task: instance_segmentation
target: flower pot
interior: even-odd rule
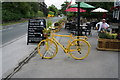
[[[120,40],[116,39],[103,39],[99,38],[98,41],[97,49],[100,50],[105,50],[116,51],[120,51]]]

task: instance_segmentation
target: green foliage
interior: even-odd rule
[[[67,12],[67,17],[70,18],[75,15],[74,14],[73,12],[72,12]]]
[[[98,34],[99,38],[108,39],[116,39],[117,38],[117,34],[111,34],[107,32],[101,32],[100,34],[99,32],[99,36]]]
[[[52,30],[48,28],[44,28],[43,33],[44,37],[48,38],[50,35],[51,31]]]
[[[49,12],[48,14],[53,15],[54,15],[54,12],[50,11]]]
[[[53,25],[56,26],[60,26],[61,24],[61,23],[66,21],[66,18],[63,18],[59,20]]]
[[[63,21],[62,19],[57,22],[61,24]]]
[[[44,15],[42,11],[38,11],[37,17],[43,17]]]
[[[47,28],[48,28],[52,26],[52,21],[51,20],[47,20]]]
[[[65,15],[66,15],[66,11],[63,10],[67,10],[66,9],[69,4],[69,2],[65,1],[61,6],[61,12]]]
[[[66,22],[68,20],[65,18],[60,19],[63,21],[61,22]]]
[[[36,2],[3,2],[2,5],[2,18],[3,22],[13,21],[20,20],[22,18],[32,18],[40,16],[40,15],[43,16],[42,12],[39,12],[39,4]]]
[[[110,8],[114,6],[114,2],[89,2],[87,3],[96,7],[96,8],[100,7],[105,9],[109,11],[110,13]]]
[[[44,37],[46,37],[46,38],[50,36],[51,30],[51,28],[50,28],[52,25],[52,21],[51,20],[47,20],[47,26],[43,31]]]
[[[51,15],[57,15],[58,13],[58,9],[54,6],[56,5],[51,4],[53,5],[49,6],[48,10],[49,8],[49,11],[51,11],[55,13]]]
[[[108,18],[109,18],[113,15],[111,15],[112,13],[113,12],[109,9],[114,6],[114,2],[85,2],[87,3],[96,7],[96,8],[100,7],[105,9],[108,10],[107,17]],[[93,13],[90,11],[94,9],[84,9],[88,11],[86,12],[80,13],[80,17],[81,16],[88,18],[100,18],[101,20],[103,13]],[[66,10],[67,6],[68,6],[69,2],[65,2],[60,6],[62,7],[60,11],[65,15],[67,15],[68,18],[72,16],[74,15],[72,14],[78,14],[73,12],[72,13],[63,11]]]
[[[109,9],[114,6],[114,2],[89,2],[87,3],[96,7],[96,8],[100,7],[109,11],[107,12],[109,13],[105,13],[107,14],[107,18],[111,18],[112,17],[111,13],[112,15],[112,11]],[[103,14],[104,13],[91,13],[89,10],[88,14],[90,14],[89,17],[91,17],[101,19]],[[98,17],[98,15],[99,15],[99,16]]]
[[[5,22],[6,21],[19,20],[21,18],[21,14],[11,13],[13,12],[5,10],[3,11],[2,12],[3,15],[2,18]]]

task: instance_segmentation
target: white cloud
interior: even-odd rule
[[[66,0],[50,0],[45,0],[45,4],[46,3],[48,7],[53,4],[54,5],[59,9],[61,9],[61,4],[63,4]],[[72,3],[73,4],[75,4],[75,0],[72,0]],[[68,1],[70,2],[71,0],[67,0]]]

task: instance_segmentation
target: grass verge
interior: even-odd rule
[[[15,22],[11,21],[13,22],[9,22],[1,24],[0,23],[1,26],[5,26],[15,24],[27,22],[29,20],[25,20],[23,21],[15,21],[17,22],[13,21]]]

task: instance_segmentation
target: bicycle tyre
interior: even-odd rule
[[[38,44],[37,49],[38,53],[42,58],[43,59],[51,59],[56,56],[56,55],[58,51],[58,47],[56,43],[52,40],[50,39],[46,39],[44,40],[43,40]]]
[[[86,40],[82,39],[76,39],[72,41],[68,47],[68,52],[72,58],[76,59],[77,60],[81,60],[85,58],[89,55],[91,47],[90,45]]]

